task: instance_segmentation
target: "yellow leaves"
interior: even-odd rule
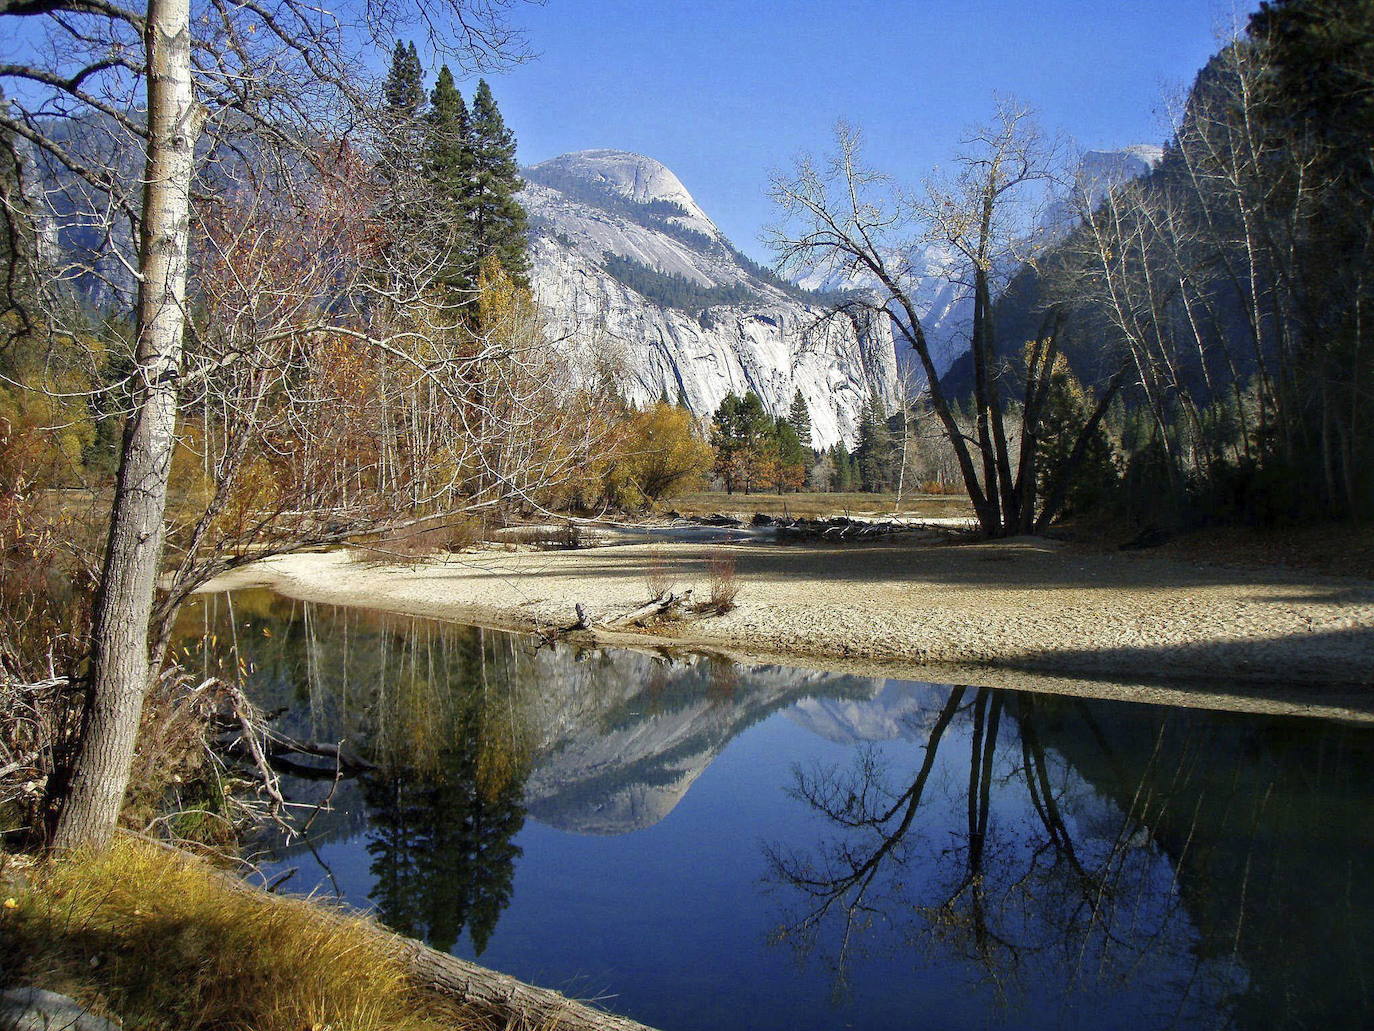
[[[478,321],[482,335],[490,343],[500,346],[520,346],[534,341],[540,334],[540,321],[537,306],[529,289],[515,284],[495,258],[489,258],[483,261],[479,275]]]
[[[623,425],[619,440],[607,461],[605,479],[607,495],[614,502],[628,508],[640,507],[648,501],[659,500],[695,489],[710,469],[714,458],[713,450],[697,433],[691,414],[683,409],[660,402],[630,415]]]

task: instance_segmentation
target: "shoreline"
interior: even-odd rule
[[[649,598],[651,577],[707,595],[707,562],[720,556],[734,560],[740,590],[737,607],[728,614],[641,629],[585,631],[566,635],[573,642],[641,649],[707,651],[740,661],[1142,702],[1374,722],[1374,581],[1322,576],[1273,567],[1218,567],[1141,553],[1102,553],[1038,537],[955,545],[880,543],[842,546],[681,543],[637,544],[548,552],[491,550],[436,558],[411,567],[360,563],[347,552],[306,553],[263,560],[204,586],[206,592],[259,586],[300,600],[374,609],[531,633],[569,627],[580,601],[596,620],[629,611]]]

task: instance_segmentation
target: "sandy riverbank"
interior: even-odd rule
[[[579,601],[597,618],[628,610],[648,599],[650,570],[667,569],[678,590],[691,585],[706,594],[706,561],[714,553],[734,557],[741,589],[737,608],[728,615],[656,627],[652,631],[597,635],[620,643],[681,645],[825,668],[1206,705],[1339,715],[1374,712],[1374,582],[1269,568],[1244,569],[1189,563],[1140,552],[1104,552],[1030,538],[959,546],[882,543],[844,547],[686,544],[628,545],[564,552],[481,552],[404,568],[363,564],[346,553],[294,555],[261,562],[210,588],[260,584],[297,598],[528,630],[568,626]]]

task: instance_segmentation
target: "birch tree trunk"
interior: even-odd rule
[[[190,195],[195,147],[204,118],[192,90],[189,0],[148,0],[146,30],[148,132],[139,260],[137,362],[133,408],[126,423],[101,584],[95,607],[89,689],[80,747],[54,836],[54,848],[106,847],[116,825],[126,791],[145,692],[150,679],[148,630],[164,540],[164,513],[175,440],[189,238]]]

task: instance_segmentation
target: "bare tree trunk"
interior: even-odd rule
[[[1016,481],[1013,491],[1017,507],[1017,533],[1033,533],[1038,499],[1037,460],[1043,409],[1048,396],[1058,352],[1058,340],[1064,317],[1062,311],[1056,308],[1047,314],[1038,337],[1032,344],[1027,361],[1019,460]]]
[[[194,150],[204,117],[192,94],[189,0],[148,0],[145,42],[148,73],[148,135],[139,264],[138,342],[134,408],[126,424],[100,590],[95,606],[89,691],[80,748],[54,835],[54,848],[106,847],[116,826],[128,781],[144,696],[150,677],[148,630],[164,538],[164,513],[176,431],[189,233],[190,187],[194,171]]]
[[[974,368],[974,395],[977,445],[982,461],[983,484],[988,512],[978,512],[984,531],[990,536],[1001,536],[1004,515],[995,454],[991,432],[991,386],[988,365],[991,348],[985,337],[987,331],[983,292],[980,286],[975,289],[973,325],[970,350]]]

